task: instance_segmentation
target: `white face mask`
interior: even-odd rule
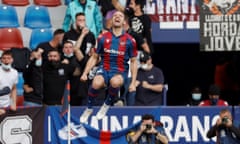
[[[42,59],[40,58],[41,59],[36,59],[35,64],[35,66],[39,66],[38,67],[42,65]]]
[[[67,54],[64,53],[64,56],[68,58],[71,58],[73,55],[73,53]]]
[[[193,93],[192,95],[192,99],[198,101],[196,100],[200,100],[202,95],[200,94],[202,93]]]
[[[144,70],[147,70],[148,68],[148,64],[141,64],[141,68]]]
[[[87,43],[87,47],[85,51],[86,56],[89,52],[92,46],[92,44],[91,43]]]
[[[8,65],[1,63],[3,64],[1,64],[3,69],[5,70],[9,70],[11,68],[11,64],[6,64]]]

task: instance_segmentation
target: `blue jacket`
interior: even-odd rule
[[[65,16],[63,23],[63,29],[66,31],[68,31],[70,27],[70,25],[75,23],[75,15],[80,12],[86,13],[85,14],[86,20],[86,24],[90,31],[94,33],[95,37],[96,38],[97,38],[103,28],[103,21],[102,14],[96,2],[95,1],[87,0],[86,0],[87,2],[84,9],[84,6],[79,3],[79,0],[75,0],[71,2],[70,2],[67,8]]]

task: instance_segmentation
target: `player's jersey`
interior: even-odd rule
[[[111,32],[107,32],[99,36],[98,41],[98,46],[96,52],[101,55],[101,64],[104,70],[109,71],[120,73],[125,72],[129,73],[128,72],[129,67],[128,62],[129,59],[137,56],[137,52],[136,43],[133,37],[132,37],[128,34],[125,32],[121,33],[123,34],[117,37],[110,31]]]

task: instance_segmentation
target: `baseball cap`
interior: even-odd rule
[[[142,52],[140,55],[140,62],[144,62],[144,63],[151,58],[151,55],[150,54],[146,52]]]

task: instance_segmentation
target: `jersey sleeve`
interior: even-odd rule
[[[137,49],[136,40],[131,36],[129,36],[130,43],[129,54],[130,58],[138,56],[137,55]]]

